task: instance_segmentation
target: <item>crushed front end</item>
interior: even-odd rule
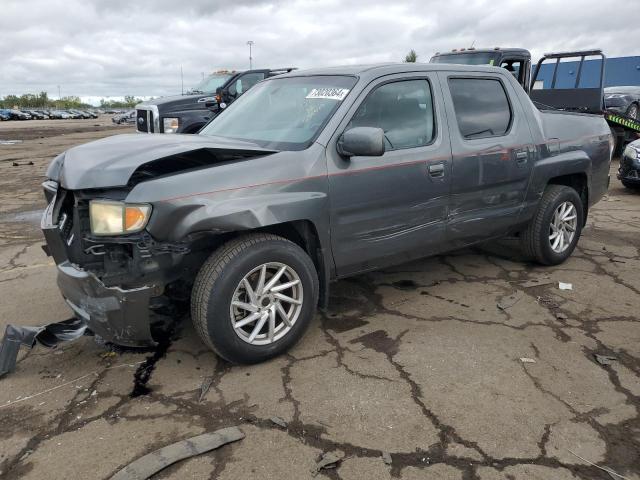
[[[41,227],[46,240],[45,250],[54,260],[57,266],[57,282],[63,297],[76,316],[87,324],[88,328],[107,342],[130,347],[147,347],[155,345],[154,328],[162,329],[169,320],[167,310],[174,300],[186,299],[188,289],[180,279],[185,273],[185,258],[191,249],[185,244],[158,243],[145,231],[127,235],[97,236],[92,233],[89,212],[89,202],[94,199],[107,198],[115,200],[124,200],[127,190],[92,190],[76,191],[66,190],[54,181],[48,181],[43,184],[48,205],[42,216]]]

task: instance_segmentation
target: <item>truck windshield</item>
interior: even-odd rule
[[[232,75],[230,74],[213,74],[205,78],[194,87],[189,93],[215,93],[217,88],[223,86]]]
[[[203,135],[216,136],[252,142],[262,147],[277,150],[302,150],[308,148],[315,139],[354,85],[357,79],[349,76],[310,76],[304,77],[275,78],[258,84],[237,100],[199,133]]]
[[[498,55],[497,53],[483,52],[478,52],[476,53],[462,53],[443,54],[432,57],[430,61],[432,63],[446,63],[451,64],[474,65],[497,65]]]

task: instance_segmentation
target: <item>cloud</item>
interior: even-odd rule
[[[181,92],[181,66],[186,88],[196,84],[204,73],[224,68],[243,69],[248,67],[248,40],[254,40],[254,65],[261,67],[307,67],[345,64],[400,61],[412,47],[419,53],[419,61],[427,61],[434,52],[474,44],[478,47],[525,47],[538,56],[545,52],[600,47],[609,56],[634,55],[639,33],[635,24],[623,19],[637,7],[636,0],[490,0],[450,0],[446,2],[413,0],[324,0],[238,0],[231,2],[220,0],[136,0],[3,0],[0,31],[0,96],[45,90],[55,98],[58,84],[63,95],[94,96],[156,96]]]

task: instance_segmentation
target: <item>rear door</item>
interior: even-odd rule
[[[377,268],[437,252],[442,247],[450,181],[451,161],[449,135],[444,120],[444,106],[436,73],[418,73],[386,76],[371,83],[363,92],[347,114],[327,147],[328,171],[330,194],[331,239],[337,271],[340,276]],[[362,126],[377,127],[385,130],[386,152],[381,157],[343,157],[337,153],[335,145],[340,135],[349,128]]]
[[[450,206],[447,235],[452,247],[460,247],[487,238],[501,236],[508,233],[522,207],[533,161],[534,152],[530,130],[513,84],[505,75],[469,72],[439,72],[446,101],[447,115],[451,137],[452,159],[452,176]]]

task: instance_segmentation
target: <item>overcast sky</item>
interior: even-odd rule
[[[426,61],[437,51],[470,46],[474,41],[476,47],[521,47],[530,49],[535,57],[545,52],[599,47],[610,57],[640,54],[640,0],[450,0],[443,1],[401,0],[317,0],[311,1],[249,0],[0,0],[0,96],[45,90],[55,99],[60,84],[61,94],[91,97],[132,95],[143,96],[179,93],[181,88],[180,68],[183,68],[185,89],[198,82],[202,74],[220,69],[247,69],[249,64],[247,40],[254,41],[254,67],[307,67],[345,64],[400,61],[411,48],[416,50],[420,61]]]

